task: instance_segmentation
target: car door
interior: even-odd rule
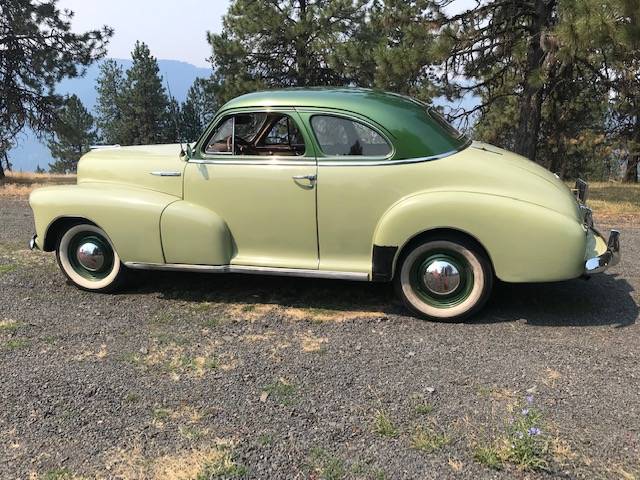
[[[266,111],[255,110],[229,111],[221,114],[196,157],[190,160],[185,170],[184,197],[186,201],[209,208],[223,218],[229,229],[233,244],[232,265],[238,265],[308,269],[318,269],[318,249],[316,211],[316,181],[317,169],[315,152],[297,113],[291,109],[270,109]]]

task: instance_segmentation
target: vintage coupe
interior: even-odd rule
[[[453,321],[477,312],[487,300],[495,278],[508,282],[552,282],[601,272],[619,260],[618,232],[612,231],[607,241],[593,226],[591,211],[584,204],[588,185],[579,181],[576,195],[544,167],[502,149],[472,141],[449,125],[433,108],[404,96],[362,89],[293,89],[246,94],[223,105],[198,141],[185,152],[177,145],[95,148],[79,162],[77,185],[41,188],[30,196],[37,229],[30,246],[55,252],[62,271],[79,288],[106,293],[119,287],[129,268],[211,272],[254,273],[369,281],[394,281],[401,299],[416,316]]]

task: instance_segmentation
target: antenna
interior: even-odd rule
[[[177,102],[171,93],[169,82],[167,76],[167,89],[171,105],[172,114],[175,126],[177,136],[180,147],[180,157],[186,155],[185,149],[182,144],[182,136],[180,131],[176,109]]]

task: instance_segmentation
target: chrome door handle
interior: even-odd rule
[[[149,173],[154,176],[169,177],[177,177],[181,176],[181,173],[177,171],[153,171]]]
[[[301,180],[306,180],[310,182],[311,183],[307,186],[298,184],[304,188],[313,189],[315,186],[317,178],[317,175],[297,175],[292,177],[295,182],[297,183]]]
[[[308,180],[312,182],[314,182],[317,180],[317,176],[315,175],[300,175],[296,176],[291,177],[295,180]]]

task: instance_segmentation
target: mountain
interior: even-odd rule
[[[47,169],[49,163],[53,162],[48,147],[37,139],[33,132],[27,130],[18,137],[18,145],[9,152],[9,157],[15,171],[34,171],[38,165],[43,168]],[[211,76],[211,69],[197,67],[189,63],[172,60],[158,60],[159,69],[165,84],[170,86],[171,93],[180,103],[186,99],[187,91],[196,78]],[[59,94],[76,94],[88,110],[93,111],[97,100],[96,83],[99,73],[99,63],[89,67],[83,77],[63,80],[56,89]],[[132,61],[127,59],[115,59],[125,70],[131,67]]]

